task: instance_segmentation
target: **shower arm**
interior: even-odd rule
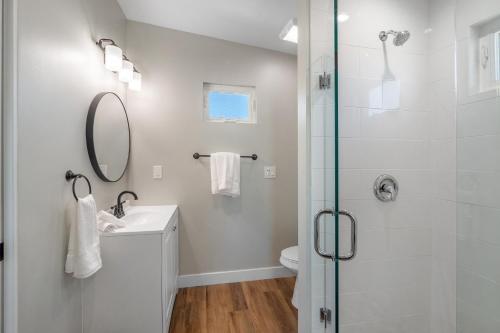
[[[390,30],[386,31],[381,31],[379,35],[380,40],[384,42],[387,40],[389,35],[397,35],[397,32],[393,30]]]

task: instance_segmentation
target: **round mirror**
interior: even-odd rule
[[[92,166],[99,177],[106,182],[115,182],[121,179],[125,172],[128,164],[130,148],[130,131],[127,113],[123,103],[116,93],[110,92],[105,92],[97,95],[92,102],[87,117],[86,131],[87,147]]]

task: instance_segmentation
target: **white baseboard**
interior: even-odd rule
[[[274,267],[266,267],[240,270],[216,272],[198,274],[188,275],[180,275],[178,278],[178,287],[181,288],[210,285],[239,282],[259,280],[269,279],[294,276],[293,272],[282,266],[276,266]]]

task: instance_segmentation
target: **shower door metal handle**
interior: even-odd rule
[[[351,260],[356,256],[357,250],[357,221],[353,214],[349,212],[344,210],[341,210],[336,213],[339,215],[347,216],[350,220],[351,224],[351,248],[349,253],[345,256],[339,256],[335,259],[337,259],[341,261],[347,261]]]
[[[314,220],[314,247],[317,254],[322,257],[325,258],[333,260],[335,259],[335,255],[333,253],[331,254],[326,253],[321,250],[319,244],[319,224],[321,216],[326,214],[335,215],[334,211],[330,209],[325,209],[320,211],[315,215]]]
[[[344,210],[336,211],[329,209],[325,209],[320,211],[315,215],[314,220],[314,247],[317,254],[324,258],[334,260],[347,261],[352,260],[356,256],[357,250],[357,221],[353,214],[349,212]],[[320,249],[319,242],[319,226],[321,215],[329,214],[333,216],[338,215],[346,216],[350,219],[351,225],[351,246],[350,251],[347,255],[343,256],[337,256],[333,253],[329,254]]]

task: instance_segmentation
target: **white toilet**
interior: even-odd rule
[[[296,281],[292,300],[292,304],[298,309],[298,273],[299,261],[298,253],[299,251],[298,246],[293,246],[282,250],[280,259],[280,263],[285,267],[297,274],[297,278]]]

